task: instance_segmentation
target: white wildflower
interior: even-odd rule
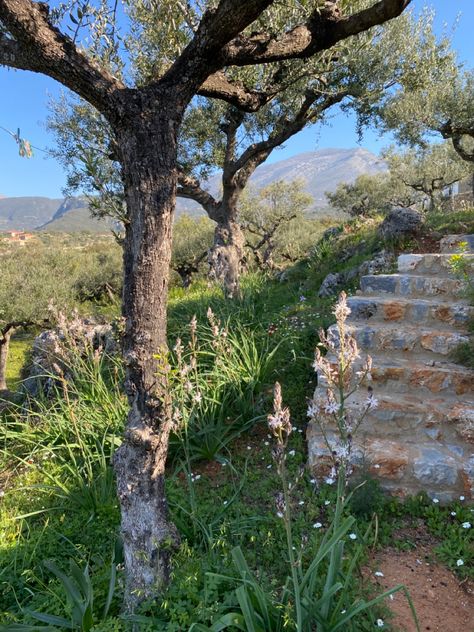
[[[330,505],[330,501],[329,500],[325,500],[327,501],[324,501],[324,505],[326,506]]]
[[[439,499],[435,498],[433,498],[432,501],[434,504],[438,504],[439,503]]]
[[[365,402],[366,407],[368,407],[370,411],[378,407],[379,403],[377,399],[371,394],[370,393]]]
[[[303,506],[305,503],[306,502],[302,500],[298,502],[299,506]]]
[[[277,512],[277,517],[279,518],[283,518],[283,513],[280,511]]]
[[[327,414],[333,414],[338,412],[339,410],[339,405],[338,403],[334,401],[329,401],[331,402],[327,402],[324,406],[324,412]]]
[[[383,572],[379,571],[377,571],[373,574],[377,577],[384,577],[384,576]]]
[[[458,514],[454,511],[451,511],[451,516],[455,516]]]
[[[461,495],[460,497],[459,495],[459,500],[462,501],[466,500],[465,499],[465,496]]]
[[[382,627],[384,627],[384,622],[381,618],[377,619],[376,625],[381,628]]]
[[[351,533],[350,532],[349,537],[351,540],[355,540],[357,539],[357,535],[355,533]]]
[[[458,559],[456,563],[457,566],[459,567],[464,565],[464,561],[462,559]]]
[[[313,524],[313,528],[318,529],[322,528],[322,526],[323,526],[321,522],[317,522]]]
[[[289,456],[293,456],[291,457],[295,456],[296,452],[294,449],[292,450],[291,450],[288,452]]]
[[[469,522],[463,522],[462,525],[463,528],[466,529],[470,529],[471,527],[471,523]]]

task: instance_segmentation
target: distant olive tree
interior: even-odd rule
[[[399,152],[393,148],[386,150],[383,155],[388,166],[393,180],[404,185],[413,191],[424,196],[429,202],[429,210],[433,210],[441,204],[443,197],[450,186],[473,173],[473,165],[461,159],[450,143],[445,142],[428,146],[424,148],[414,148],[403,152]]]
[[[246,239],[245,245],[251,253],[256,264],[261,270],[274,270],[281,259],[283,250],[290,252],[291,248],[288,238],[291,234],[295,235],[291,228],[307,219],[305,214],[309,209],[313,201],[312,196],[305,191],[303,181],[296,180],[292,182],[277,181],[255,193],[246,194],[242,198],[239,210],[238,220],[244,232]]]
[[[117,303],[121,295],[123,283],[123,252],[119,244],[112,241],[108,243],[101,243],[93,244],[74,255],[80,260],[78,272],[74,281],[74,291],[76,299],[80,302],[91,301],[102,303]]]
[[[38,246],[15,247],[0,254],[0,390],[7,390],[6,376],[10,339],[19,328],[46,324],[49,318],[49,308],[51,303],[62,308],[71,304],[73,300],[73,280],[77,272],[77,260],[60,251],[53,251]]]
[[[411,188],[404,184],[399,178],[393,177],[388,173],[383,173],[372,175],[364,174],[360,176],[352,183],[340,183],[334,192],[326,192],[326,196],[332,208],[352,216],[367,217],[379,213],[384,213],[394,206],[410,206],[419,201],[421,196]]]
[[[188,215],[182,215],[175,223],[173,229],[173,242],[172,251],[171,268],[180,276],[183,287],[188,288],[191,282],[193,275],[197,274],[203,266],[206,260],[213,243],[214,230],[215,224],[206,217],[202,217],[194,219]]]

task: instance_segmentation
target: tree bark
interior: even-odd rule
[[[131,612],[139,602],[156,594],[169,581],[171,552],[178,542],[177,530],[169,519],[165,491],[165,467],[171,423],[170,398],[167,386],[167,299],[171,251],[171,234],[176,195],[176,139],[180,118],[171,98],[162,98],[154,113],[142,106],[138,117],[134,111],[126,126],[116,129],[124,180],[128,218],[124,243],[124,274],[123,315],[125,322],[123,352],[126,371],[125,387],[130,407],[123,442],[116,454],[114,462],[121,513],[121,529],[124,547],[126,573],[125,608]]]
[[[7,332],[3,334],[0,340],[0,391],[4,391],[8,390],[6,379],[6,375],[7,363],[10,341],[13,330],[7,330]]]
[[[224,217],[221,222],[217,223],[214,236],[214,243],[209,255],[209,261],[211,272],[211,276],[223,284],[225,294],[230,298],[238,297],[240,293],[240,277],[242,261],[244,256],[244,249],[245,239],[241,228],[236,219]]]

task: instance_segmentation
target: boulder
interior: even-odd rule
[[[91,320],[80,318],[76,315],[70,322],[63,318],[56,329],[41,332],[35,339],[32,346],[31,360],[22,387],[31,396],[48,395],[58,378],[70,379],[71,370],[77,357],[85,357],[91,353],[112,355],[117,352],[117,346],[112,325],[99,324]]]
[[[387,216],[380,225],[378,229],[378,236],[385,240],[392,240],[397,239],[403,236],[409,236],[418,234],[423,224],[423,217],[421,213],[411,208],[398,207],[391,210]]]

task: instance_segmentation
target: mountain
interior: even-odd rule
[[[259,167],[250,180],[250,185],[257,190],[279,180],[292,180],[299,178],[304,180],[306,189],[314,198],[313,212],[320,215],[333,213],[326,202],[325,191],[333,191],[340,182],[353,182],[360,174],[375,174],[386,170],[384,163],[375,155],[364,148],[351,149],[326,149],[298,154],[292,157]],[[98,220],[91,218],[84,198],[54,199],[35,197],[4,198],[0,195],[0,231],[15,230],[39,230],[51,232],[69,232],[86,231],[103,233],[109,231],[113,224],[111,220]],[[196,203],[185,199],[177,199],[177,215],[185,212],[194,215],[202,215],[203,211]],[[220,175],[215,173],[209,180],[206,186],[213,195],[218,196],[220,189]]]
[[[42,197],[25,197],[11,198],[5,197],[0,199],[0,231],[17,230],[32,230],[52,219],[56,211],[61,204],[63,200],[59,199],[53,199]]]
[[[314,197],[313,213],[319,215],[335,213],[329,208],[325,193],[334,191],[340,182],[352,182],[361,174],[374,174],[386,171],[386,167],[381,159],[369,151],[363,148],[343,149],[329,149],[300,153],[290,158],[272,163],[266,163],[259,167],[250,179],[250,186],[257,190],[279,180],[285,180],[290,181],[296,179],[304,180],[306,191]],[[218,195],[220,188],[220,177],[218,173],[211,177],[206,188],[214,195]],[[200,207],[189,200],[178,199],[177,207],[183,211],[196,211]]]

